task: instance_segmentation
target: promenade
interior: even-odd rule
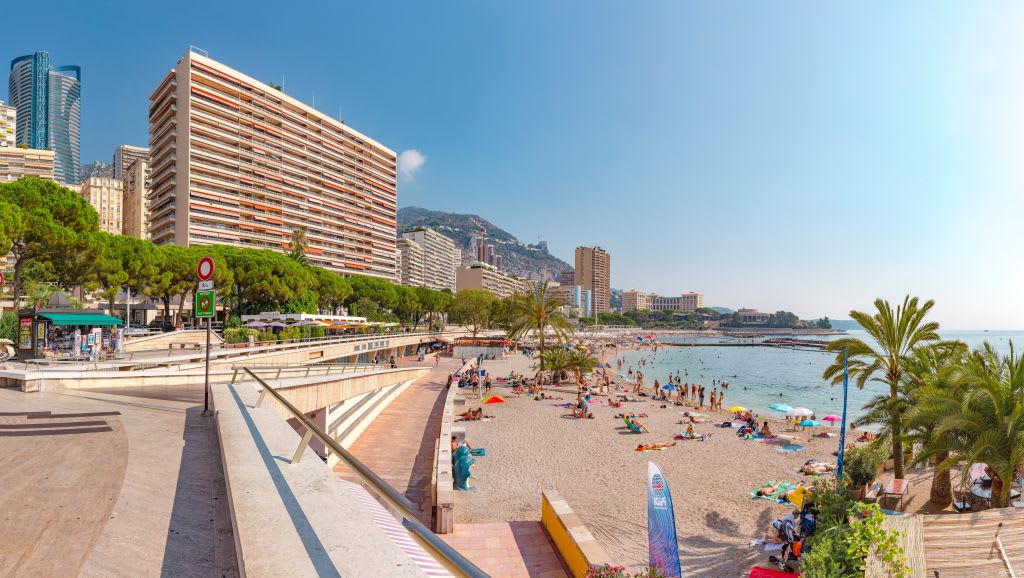
[[[202,386],[180,386],[172,388],[119,388],[115,390],[49,391],[28,394],[0,388],[0,485],[4,490],[0,495],[0,576],[153,576],[157,575],[238,576],[230,519],[213,420],[202,416]]]

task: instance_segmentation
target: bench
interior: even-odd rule
[[[862,500],[866,503],[873,503],[877,501],[879,494],[883,489],[883,482],[874,482],[868,489],[865,493]]]
[[[200,350],[204,347],[202,344],[194,342],[172,342],[168,344],[169,351],[175,349],[175,347],[179,347],[180,349],[184,349],[188,348],[196,350]]]

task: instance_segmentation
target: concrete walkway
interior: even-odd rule
[[[386,407],[349,449],[351,453],[384,480],[414,503],[420,505],[420,521],[431,527],[431,479],[445,396],[447,375],[458,368],[459,362],[443,358],[440,363],[428,376],[413,383]],[[334,470],[344,479],[358,483],[361,479],[343,463],[339,463]],[[404,358],[403,362],[412,363],[416,358]]]
[[[563,578],[568,576],[554,547],[540,523],[536,521],[506,522],[463,524],[455,523],[454,534],[440,536],[447,542],[491,576],[507,578]]]
[[[0,576],[237,576],[233,536],[212,418],[202,417],[202,387],[147,388],[143,391],[47,391],[29,394],[0,388],[0,537]]]

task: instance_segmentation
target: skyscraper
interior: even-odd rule
[[[52,66],[48,52],[39,51],[33,54],[12,59],[9,80],[9,105],[15,107],[17,112],[16,143],[34,149],[52,149],[54,153],[54,172],[56,180],[62,183],[73,184],[79,182],[80,148],[80,98],[81,72],[78,66]]]
[[[113,177],[119,179],[124,179],[129,167],[138,160],[143,159],[148,159],[149,153],[149,148],[122,144],[115,149],[113,160]]]
[[[580,286],[585,290],[591,290],[592,296],[593,314],[610,311],[610,255],[599,247],[577,247],[575,254],[575,284]]]
[[[308,262],[342,274],[360,274],[390,279],[396,278],[396,153],[354,129],[271,86],[194,51],[187,52],[150,94],[150,151],[149,234],[153,243],[186,246],[218,243],[283,251],[295,229],[305,230],[308,243],[306,251]]]

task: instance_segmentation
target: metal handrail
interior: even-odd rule
[[[383,498],[403,516],[402,524],[421,544],[433,552],[434,556],[450,570],[462,576],[473,578],[488,578],[488,575],[426,527],[416,516],[416,507],[411,501],[382,479],[345,449],[335,440],[324,432],[277,391],[247,367],[244,371],[263,388],[254,408],[259,407],[266,394],[270,394],[301,423],[306,427],[306,431],[292,459],[292,463],[298,462],[312,437],[316,436],[328,449],[332,451],[365,481],[379,496]]]

